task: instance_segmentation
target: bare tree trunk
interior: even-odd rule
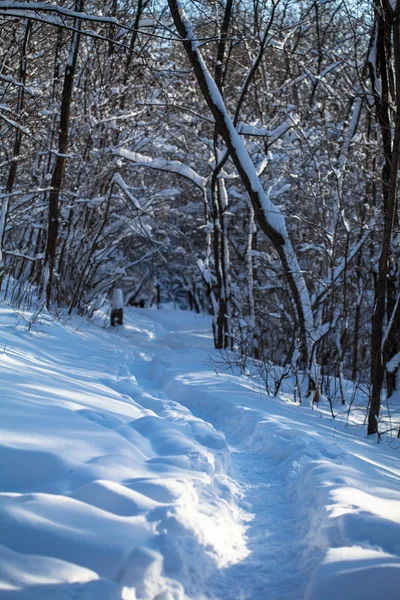
[[[129,73],[133,58],[134,54],[134,49],[137,41],[139,25],[141,17],[144,11],[149,4],[149,0],[138,0],[133,27],[132,35],[130,43],[129,50],[126,61],[124,66],[123,79],[123,91],[120,99],[119,106],[120,110],[124,110],[126,101],[127,93],[127,86],[129,78]]]
[[[72,40],[70,50],[65,69],[61,105],[59,127],[58,153],[56,158],[51,181],[51,190],[49,196],[48,230],[45,262],[46,280],[46,307],[49,308],[51,300],[56,260],[59,224],[59,199],[66,166],[69,143],[69,136],[70,114],[73,89],[73,85],[77,61],[80,38],[80,20],[76,18],[74,27],[75,29]],[[75,0],[75,10],[79,12],[83,12],[84,0]]]
[[[372,319],[371,354],[371,382],[372,386],[368,424],[368,435],[378,432],[377,421],[380,411],[380,406],[386,366],[384,354],[384,326],[386,314],[388,289],[387,285],[388,271],[395,214],[397,207],[397,195],[398,173],[400,154],[400,26],[399,22],[400,10],[400,0],[396,2],[396,7],[393,11],[387,0],[376,0],[375,4],[376,18],[376,62],[381,82],[381,94],[376,92],[377,88],[375,77],[374,64],[371,69],[371,75],[375,96],[377,118],[380,125],[382,135],[385,159],[382,175],[384,222],[383,237],[376,286],[375,303]],[[393,74],[391,64],[392,42],[393,46],[394,80],[395,85],[394,98],[395,104],[394,135],[392,140],[391,109],[390,105]]]
[[[218,289],[218,312],[216,322],[217,328],[216,337],[217,339],[216,348],[221,349],[232,348],[232,338],[230,334],[231,324],[231,278],[230,271],[228,229],[227,219],[228,199],[224,181],[221,177],[215,180],[216,189],[212,190],[214,210],[214,258]]]
[[[248,233],[246,252],[247,274],[247,287],[248,293],[249,313],[250,349],[249,347],[250,355],[256,359],[259,359],[259,352],[256,328],[256,315],[254,293],[255,276],[256,272],[253,260],[252,251],[254,249],[256,229],[254,218],[254,212],[250,201],[248,205],[249,210]]]
[[[90,249],[88,250],[82,270],[79,277],[78,282],[68,309],[68,314],[70,315],[75,307],[80,302],[85,285],[85,283],[89,275],[89,271],[90,263],[96,248],[100,236],[103,231],[108,218],[111,202],[114,186],[114,180],[111,179],[107,196],[107,201],[103,216],[103,217],[96,232],[91,241]]]
[[[3,253],[4,249],[4,239],[10,201],[17,174],[18,162],[21,150],[22,140],[23,133],[21,129],[17,128],[15,134],[11,163],[5,189],[5,196],[1,207],[0,220],[0,286],[3,275],[4,263]],[[27,56],[27,51],[32,29],[31,21],[27,19],[22,47],[19,70],[19,78],[18,99],[17,104],[16,113],[20,118],[23,112],[25,93],[26,70]]]
[[[361,305],[363,293],[361,272],[362,256],[362,251],[359,252],[357,259],[356,275],[357,283],[357,295],[354,319],[354,334],[352,347],[353,351],[352,356],[352,380],[356,382],[359,371],[359,336],[361,316]]]
[[[221,165],[217,163],[219,147],[219,131],[215,124],[214,133],[214,150],[216,165],[211,181],[211,195],[213,207],[214,258],[218,289],[218,312],[216,320],[216,348],[221,349],[232,347],[232,338],[230,334],[231,308],[231,296],[228,227],[227,219],[228,199],[224,181],[220,177]],[[227,68],[224,64],[226,52],[227,38],[231,22],[234,0],[227,0],[222,23],[215,65],[215,82],[221,94],[223,93],[224,74]]]

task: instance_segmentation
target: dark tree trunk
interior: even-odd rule
[[[22,129],[17,128],[15,134],[11,163],[5,188],[6,196],[3,201],[0,217],[0,286],[3,275],[4,256],[3,258],[4,244],[4,239],[7,220],[11,196],[14,186],[16,178],[18,166],[18,160],[20,156],[23,134]],[[26,24],[22,48],[19,70],[19,87],[16,113],[20,118],[23,112],[25,93],[26,70],[27,56],[27,51],[32,29],[31,21],[29,19]]]
[[[65,69],[60,113],[58,147],[58,151],[51,179],[51,189],[49,197],[48,227],[45,266],[47,271],[46,294],[46,307],[49,308],[51,300],[56,260],[59,225],[59,199],[66,166],[69,143],[69,134],[70,116],[73,88],[74,79],[76,68],[80,38],[80,19],[75,20],[75,30],[72,40],[69,55]],[[75,10],[79,12],[83,12],[84,0],[76,0],[75,5]]]
[[[394,221],[397,207],[397,189],[400,152],[400,28],[399,24],[400,6],[399,1],[394,11],[386,0],[375,0],[376,26],[376,64],[381,84],[381,90],[379,94],[375,78],[374,65],[371,65],[371,76],[375,97],[376,112],[381,131],[385,160],[382,172],[383,204],[384,229],[376,284],[375,303],[372,318],[371,353],[371,382],[372,386],[368,424],[368,435],[378,432],[377,421],[380,411],[381,398],[385,374],[387,356],[384,356],[384,326],[387,312],[389,264]],[[392,128],[391,105],[392,101],[395,105],[394,134],[392,139]],[[394,65],[394,79],[392,69],[392,61]]]

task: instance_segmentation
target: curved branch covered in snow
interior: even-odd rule
[[[131,162],[134,166],[143,167],[147,167],[153,169],[177,174],[192,182],[204,192],[207,180],[192,169],[179,161],[173,160],[168,160],[158,157],[153,158],[139,153],[130,151],[123,148],[118,148],[113,150],[114,154],[126,159]]]
[[[214,117],[218,130],[226,145],[252,203],[256,219],[260,227],[272,242],[279,255],[297,313],[300,332],[300,345],[301,363],[306,366],[310,357],[310,338],[313,328],[313,317],[309,293],[295,253],[288,235],[285,217],[265,192],[260,181],[255,167],[244,144],[227,111],[221,94],[203,59],[199,49],[199,45],[190,23],[178,0],[168,0],[169,7],[177,30],[182,39],[183,44],[193,69],[202,93]]]

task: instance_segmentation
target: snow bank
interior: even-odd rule
[[[217,462],[226,449],[224,436],[180,406],[160,400],[156,390],[149,391],[140,386],[129,370],[131,364],[147,364],[145,353],[133,348],[128,326],[119,336],[81,322],[65,327],[46,318],[29,332],[24,320],[4,306],[0,311],[1,376],[2,380],[0,463],[0,598],[41,598],[110,598],[177,599],[188,597],[217,565],[225,565],[245,555],[244,527],[235,510],[229,508],[218,487]],[[235,548],[219,535],[225,527]],[[141,331],[142,343],[148,345],[151,332]]]

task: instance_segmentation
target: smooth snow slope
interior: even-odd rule
[[[397,599],[400,587],[400,451],[363,438],[364,432],[339,426],[324,413],[261,395],[247,378],[217,372],[210,357],[213,353],[208,319],[180,311],[128,309],[124,328],[114,332],[75,319],[65,326],[45,318],[28,331],[25,321],[4,305],[0,311],[0,371],[2,396],[0,404],[0,600],[94,600],[135,599],[303,600]]]

